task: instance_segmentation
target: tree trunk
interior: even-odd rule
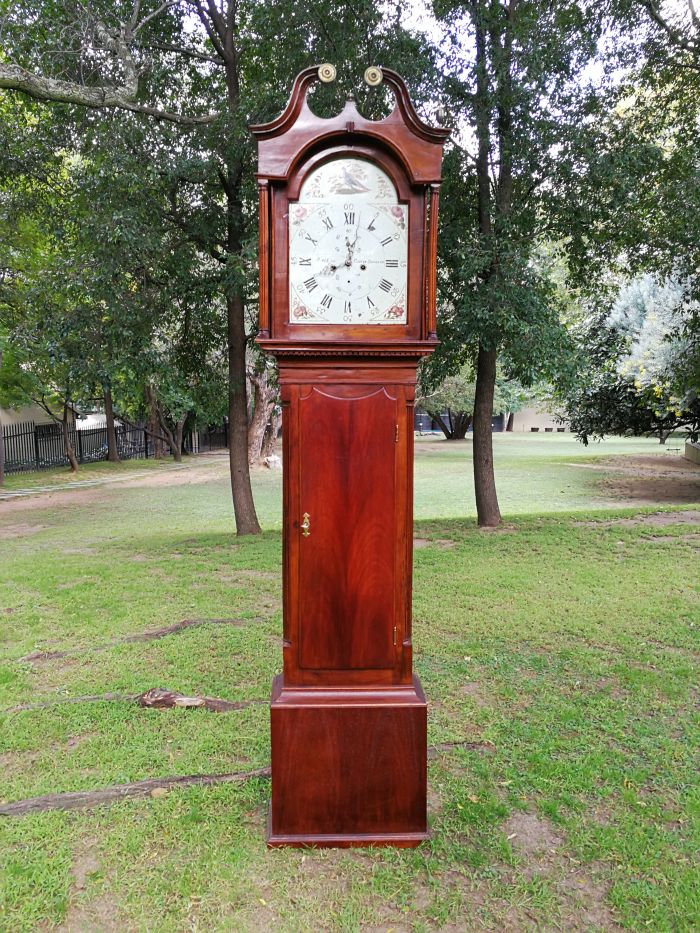
[[[73,445],[70,440],[70,435],[68,425],[69,404],[65,402],[63,408],[63,414],[61,423],[62,427],[62,432],[65,452],[70,465],[70,469],[73,474],[78,473],[78,462]]]
[[[473,427],[474,440],[473,447],[473,458],[474,478],[478,525],[490,527],[496,526],[502,521],[496,491],[493,458],[492,427],[493,402],[495,389],[497,353],[495,349],[487,350],[480,343],[478,352]]]
[[[104,389],[104,401],[106,421],[107,439],[108,452],[107,461],[116,463],[120,461],[115,426],[113,403],[111,389],[108,387]]]
[[[182,462],[182,456],[181,443],[182,441],[182,428],[184,420],[177,421],[175,435],[171,430],[161,412],[159,410],[159,420],[160,428],[167,438],[173,458],[177,462]]]
[[[507,417],[506,428],[505,427],[506,432],[513,432],[514,418],[514,412],[509,412]]]
[[[458,412],[454,421],[453,440],[464,440],[472,422],[472,414],[469,412]]]
[[[262,457],[262,452],[266,430],[271,416],[274,405],[275,392],[270,387],[265,373],[251,377],[253,389],[253,411],[248,430],[247,438],[248,444],[248,461],[251,466],[258,463]]]
[[[276,445],[278,436],[282,421],[282,415],[281,408],[273,406],[273,410],[265,432],[261,454],[261,459],[271,456],[276,455]]]
[[[160,423],[157,409],[156,392],[151,384],[145,386],[145,392],[148,408],[148,419],[146,433],[153,438],[154,452],[154,459],[163,459],[164,455],[163,440],[158,436],[160,433]]]
[[[244,306],[241,294],[233,294],[227,298],[229,382],[229,452],[232,494],[237,535],[261,534],[261,530],[257,517],[253,498],[248,460],[248,414],[246,380],[246,344]]]

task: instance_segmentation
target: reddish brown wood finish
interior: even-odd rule
[[[272,748],[272,793],[268,845],[416,845],[426,838],[426,699],[412,671],[411,624],[413,412],[417,364],[435,348],[435,259],[441,154],[447,131],[426,126],[416,115],[400,76],[385,68],[383,77],[396,95],[396,108],[384,121],[366,121],[350,99],[341,114],[329,120],[317,118],[305,103],[308,90],[317,77],[316,67],[299,74],[286,110],[275,122],[251,128],[258,141],[260,203],[260,346],[277,357],[282,395],[284,480],[283,566],[284,604],[283,674],[274,681],[271,708]],[[306,174],[325,160],[345,154],[376,162],[392,179],[400,202],[409,206],[407,321],[398,325],[289,324],[288,218]]]
[[[308,690],[283,688],[281,675],[274,682],[271,709],[272,747],[272,794],[268,845],[364,846],[369,845],[415,846],[427,838],[426,807],[426,743],[427,703],[419,683],[391,689]]]

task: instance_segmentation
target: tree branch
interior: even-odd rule
[[[641,4],[645,7],[653,21],[668,35],[673,45],[695,56],[700,55],[700,44],[696,41],[692,41],[688,39],[675,27],[664,18],[654,0],[640,0]],[[691,18],[697,27],[697,18],[691,2],[690,4]]]
[[[165,111],[135,102],[137,88],[129,85],[113,88],[84,86],[71,82],[35,75],[18,65],[0,63],[0,88],[20,91],[37,100],[74,104],[94,109],[121,109],[150,116],[184,126],[193,126],[213,123],[218,117],[217,112],[199,116],[192,116]]]

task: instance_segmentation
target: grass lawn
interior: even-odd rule
[[[0,818],[0,929],[85,931],[392,930],[696,930],[700,928],[700,841],[699,590],[700,495],[673,457],[661,454],[667,492],[663,514],[651,516],[658,483],[636,467],[660,449],[653,441],[614,441],[586,450],[565,435],[496,437],[499,489],[507,522],[500,531],[480,531],[474,526],[469,445],[419,439],[416,457],[414,620],[415,666],[429,698],[429,799],[432,839],[417,850],[267,851],[263,843],[269,780],[184,788],[107,807]],[[65,703],[76,696],[139,693],[156,686],[234,700],[265,700],[281,660],[280,475],[256,472],[256,494],[265,534],[238,542],[233,535],[225,460],[179,470],[146,467],[141,478],[0,503],[0,711],[31,703],[42,708],[0,713],[0,801],[14,801],[51,792],[85,790],[151,777],[254,770],[269,761],[268,713],[264,701],[222,714],[198,710],[144,710],[129,700]],[[126,637],[174,624],[184,619],[231,619],[230,624],[192,626],[157,641],[127,642]],[[21,659],[36,651],[50,653],[31,661]]]

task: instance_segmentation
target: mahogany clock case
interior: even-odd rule
[[[283,415],[283,672],[274,680],[271,705],[272,789],[268,846],[414,846],[426,839],[427,703],[418,679],[412,673],[411,608],[412,553],[413,411],[418,361],[435,348],[435,261],[441,153],[446,131],[425,126],[414,112],[402,79],[387,69],[384,74],[397,100],[395,111],[382,121],[366,121],[350,99],[341,113],[328,121],[312,114],[305,100],[308,89],[317,78],[317,69],[307,69],[298,76],[288,106],[278,120],[251,129],[258,140],[260,213],[260,346],[278,359]],[[289,214],[309,173],[330,160],[344,156],[366,159],[387,174],[396,188],[398,203],[408,206],[406,322],[397,324],[290,323]]]

